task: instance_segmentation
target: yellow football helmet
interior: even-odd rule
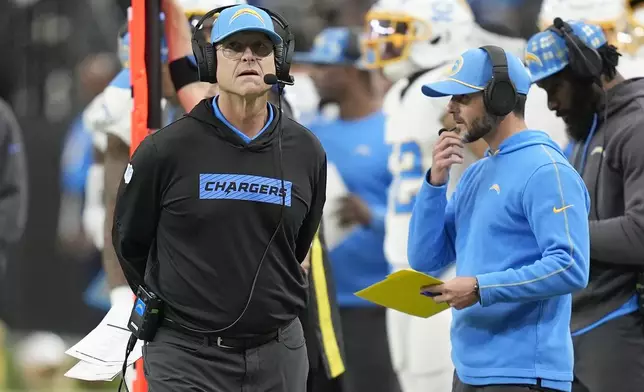
[[[464,0],[379,0],[365,16],[365,29],[362,45],[363,60],[368,69],[383,69],[387,74],[387,69],[409,61],[421,68],[430,68],[454,59],[466,48],[466,43],[475,23],[471,10]]]
[[[428,41],[431,36],[431,26],[428,22],[405,13],[392,11],[393,12],[386,12],[375,10],[367,14],[367,25],[363,45],[368,56],[372,56],[366,65],[369,68],[381,68],[389,64],[407,59],[410,53],[412,44],[416,42]]]

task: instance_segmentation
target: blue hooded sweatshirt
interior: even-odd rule
[[[429,184],[429,172],[417,198],[410,225],[408,256],[413,269],[431,273],[455,261],[457,276],[477,277],[480,289],[481,302],[461,310],[454,310],[451,332],[452,357],[458,376],[464,383],[473,385],[508,384],[535,384],[539,381],[546,387],[570,392],[573,375],[573,349],[570,329],[571,293],[587,286],[589,274],[589,195],[582,179],[566,159],[560,148],[544,132],[527,130],[513,135],[501,143],[499,149],[469,167],[463,175],[452,198],[447,202],[445,186],[435,187]]]

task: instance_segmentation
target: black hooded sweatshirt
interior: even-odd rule
[[[586,149],[582,143],[577,144],[573,150],[571,161],[580,172],[588,188],[591,200],[589,229],[590,233],[590,275],[588,287],[573,296],[573,308],[571,330],[575,332],[592,324],[619,308],[635,295],[637,273],[644,270],[644,77],[624,81],[606,92],[606,105],[599,105],[597,128]],[[585,162],[582,167],[584,149],[586,151]]]
[[[248,309],[240,320],[219,336],[244,336],[271,332],[296,317],[306,305],[307,282],[300,265],[308,252],[321,218],[326,193],[326,155],[318,140],[311,132],[273,108],[274,118],[266,130],[248,144],[213,115],[211,99],[205,99],[184,117],[144,139],[135,152],[120,184],[112,230],[113,244],[129,284],[135,291],[144,275],[145,286],[165,301],[164,316],[189,328],[210,331],[227,327],[239,317],[247,302],[260,261],[266,251]],[[276,231],[282,212],[282,226]],[[274,233],[275,238],[266,250]]]

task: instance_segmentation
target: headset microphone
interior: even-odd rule
[[[274,85],[278,83],[279,82],[277,76],[273,74],[266,74],[263,79],[265,84],[272,85]]]
[[[555,17],[553,21],[553,25],[558,29],[562,29],[564,28],[564,24],[563,20],[559,17]]]
[[[438,132],[439,137],[443,132],[455,132],[457,129],[457,127],[454,127],[450,129],[449,130],[445,128],[441,128]]]
[[[272,85],[278,84],[287,85],[294,85],[294,82],[292,76],[290,81],[279,80],[277,76],[274,74],[266,74],[263,79],[265,84]]]

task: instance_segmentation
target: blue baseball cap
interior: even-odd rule
[[[283,41],[280,35],[275,32],[273,21],[267,12],[259,8],[248,5],[237,5],[223,10],[217,17],[213,25],[211,36],[211,43],[217,43],[236,33],[252,31],[260,32],[266,34],[275,45],[281,45]]]
[[[487,53],[483,49],[478,48],[465,51],[454,63],[452,67],[448,71],[444,80],[424,85],[422,89],[423,94],[430,97],[437,97],[457,95],[465,95],[483,91],[485,87],[492,77],[492,63]],[[505,52],[508,64],[508,70],[509,76],[519,94],[527,94],[531,85],[531,76],[519,58],[511,53]]]
[[[317,35],[314,41],[312,49],[308,52],[298,52],[294,53],[293,61],[299,63],[308,64],[331,65],[357,65],[360,58],[360,50],[357,35],[349,27],[331,27],[325,29]]]
[[[564,38],[553,31],[546,30],[533,35],[527,42],[524,58],[526,64],[532,76],[532,81],[536,82],[544,79],[563,70],[569,63],[568,49],[567,49]],[[573,32],[573,34],[588,46],[597,49],[608,42],[601,27],[579,21],[567,21]]]

